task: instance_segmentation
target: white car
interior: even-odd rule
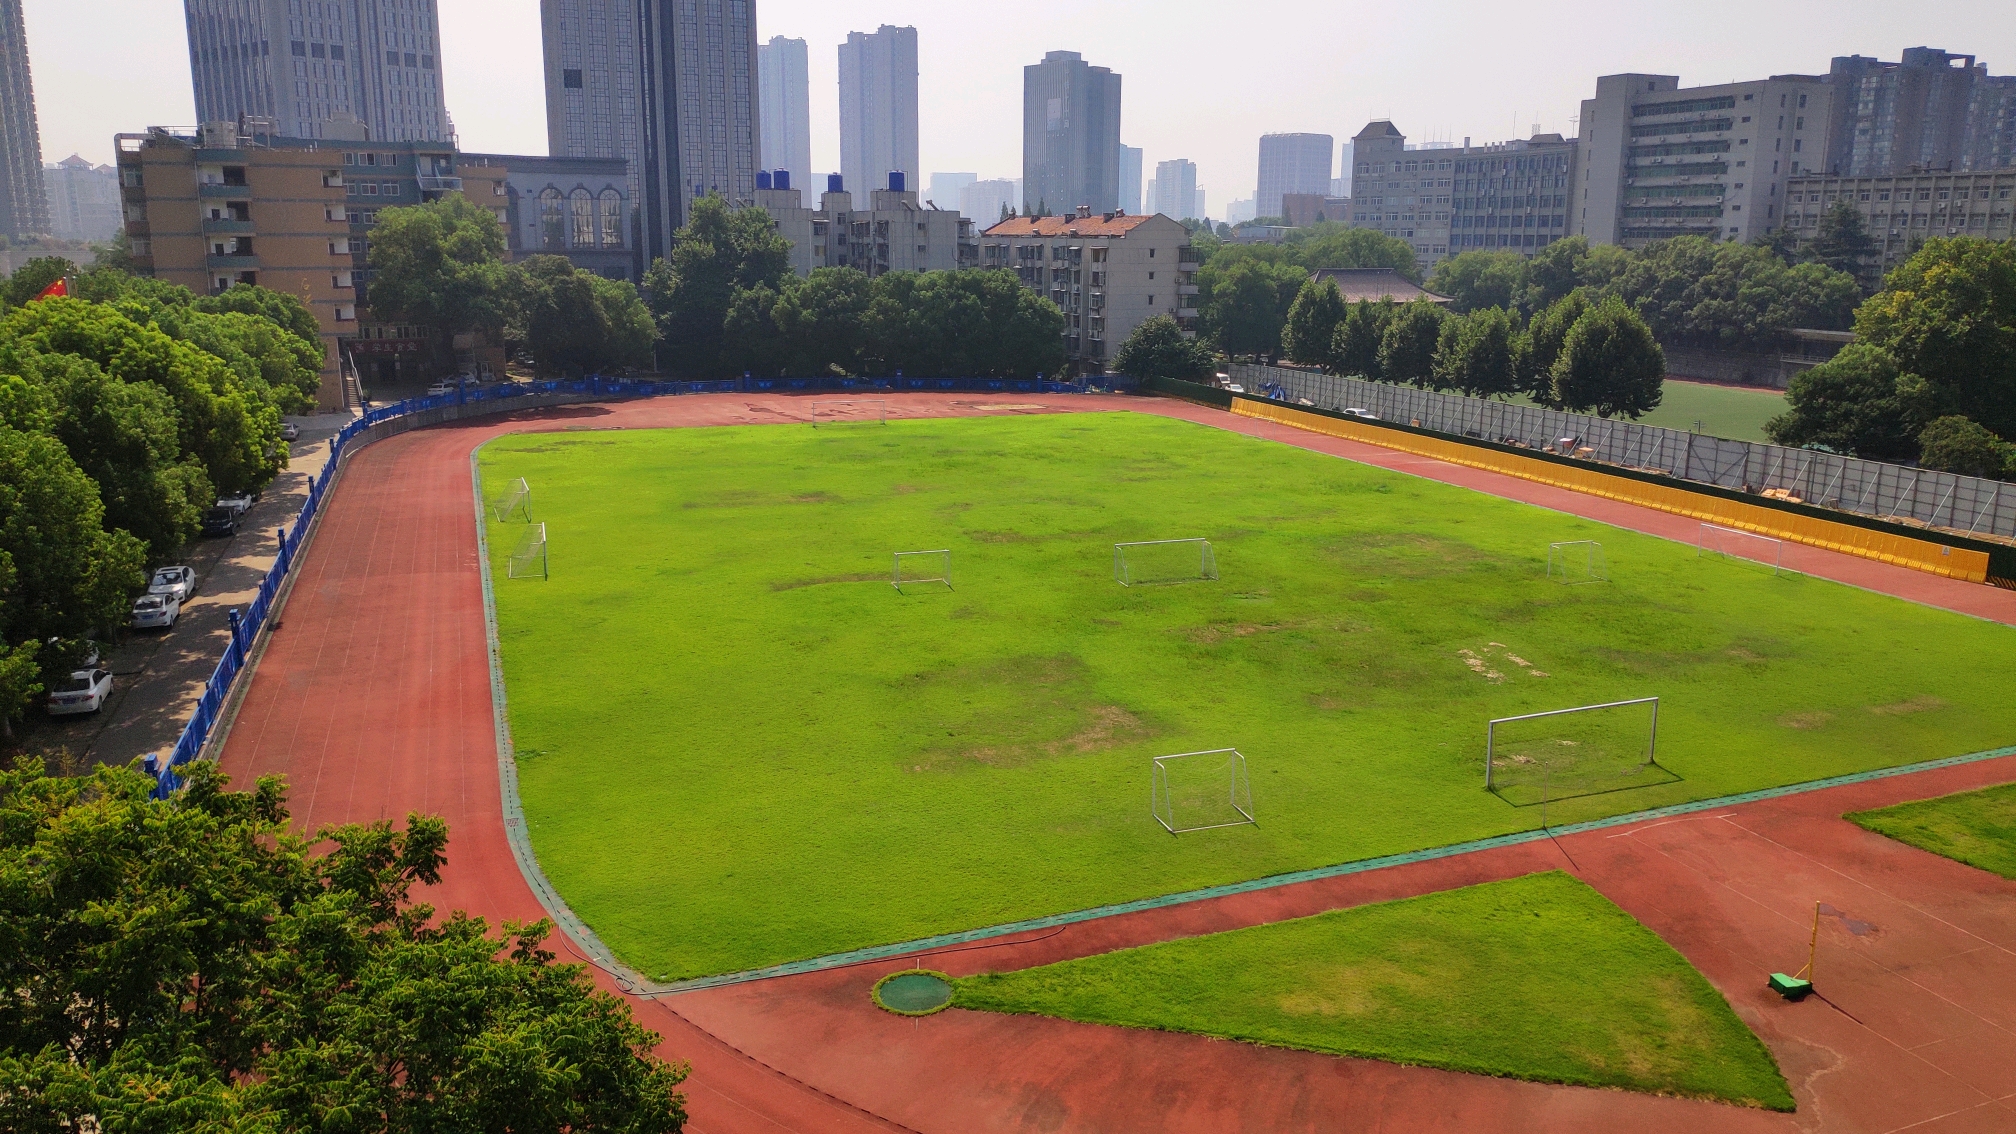
[[[241,516],[249,509],[258,498],[258,493],[240,492],[218,497],[216,501],[215,507],[228,509]]]
[[[171,593],[149,593],[141,595],[134,603],[128,624],[137,629],[172,629],[180,614],[181,600]]]
[[[68,678],[54,685],[47,695],[46,712],[52,716],[92,713],[99,712],[112,689],[112,674],[105,670],[86,669],[73,672]]]
[[[1343,415],[1369,420],[1381,420],[1376,414],[1366,409],[1354,407],[1347,407],[1341,411]]]
[[[195,594],[197,579],[192,567],[177,565],[157,569],[148,587],[148,593],[171,595],[180,603],[185,602]]]
[[[452,381],[438,381],[427,387],[426,396],[432,397],[452,395],[457,392],[458,385]]]

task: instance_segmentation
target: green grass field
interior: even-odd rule
[[[1882,835],[2016,881],[2016,783],[1999,786],[1846,815],[1847,820]]]
[[[1769,1052],[1708,983],[1674,949],[1586,885],[1558,871],[1014,971],[956,980],[952,1006],[1198,1034],[1276,1046],[1526,1079],[1692,1096],[1790,1111],[1794,1099]]]
[[[490,526],[500,640],[528,828],[544,870],[586,922],[629,963],[659,980],[717,973],[1537,827],[1540,811],[1481,790],[1486,718],[1654,694],[1663,697],[1659,751],[1669,782],[1553,803],[1553,823],[1994,747],[2016,737],[2016,707],[2002,681],[2012,630],[1848,588],[1697,557],[1692,548],[1194,423],[1113,413],[863,424],[550,433],[497,438],[479,456],[492,492],[523,475],[551,535],[551,580],[506,580],[500,564],[523,525]],[[1245,752],[1259,824],[1171,838],[1149,813],[1151,757],[1229,745]],[[1215,541],[1220,581],[1125,589],[1112,582],[1113,542],[1199,535]],[[1549,540],[1601,538],[1614,583],[1565,587],[1544,577]],[[887,584],[892,549],[951,548],[956,590],[898,594]]]
[[[1701,433],[1729,439],[1765,442],[1764,424],[1787,409],[1785,392],[1767,387],[1739,387],[1668,379],[1664,382],[1661,405],[1636,421],[1641,424]],[[1530,399],[1514,398],[1519,404],[1533,404]]]

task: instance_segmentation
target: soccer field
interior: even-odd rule
[[[579,915],[629,963],[658,980],[724,972],[1537,827],[1540,809],[1483,789],[1485,720],[1595,702],[1659,695],[1659,775],[1628,789],[1551,801],[1554,823],[1995,747],[2016,736],[2016,704],[2003,689],[2011,630],[1842,586],[1697,556],[1696,549],[1230,432],[1145,414],[1105,413],[859,424],[551,433],[499,437],[478,455],[487,495],[524,476],[550,536],[550,579],[506,579],[502,561],[524,524],[489,522],[498,627],[527,825],[543,869]],[[1229,746],[1245,754],[1257,824],[1171,836],[1149,811],[1153,757]],[[1193,536],[1212,540],[1219,579],[1172,586],[1117,586],[1113,543]],[[1601,539],[1612,582],[1568,587],[1546,578],[1549,541]],[[954,587],[891,588],[892,551],[950,548]]]

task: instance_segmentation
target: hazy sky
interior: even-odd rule
[[[1829,0],[1674,0],[1653,4],[1600,0],[1410,0],[1406,4],[1287,0],[1117,2],[1032,0],[1003,4],[886,0],[757,0],[761,39],[782,33],[810,45],[814,167],[837,170],[837,46],[849,32],[888,23],[918,27],[923,171],[970,171],[984,177],[1020,174],[1021,69],[1052,49],[1072,50],[1123,75],[1123,141],[1144,148],[1146,163],[1186,156],[1195,162],[1213,214],[1255,187],[1258,135],[1278,131],[1328,132],[1342,142],[1372,118],[1389,117],[1412,140],[1499,141],[1541,128],[1566,133],[1598,74],[1632,71],[1678,74],[1685,85],[1825,71],[1832,56],[1858,53],[1894,61],[1903,47],[1923,45],[1976,54],[1996,74],[2016,73],[2016,21],[2010,0]],[[46,161],[74,153],[109,162],[113,133],[194,123],[181,4],[173,0],[24,0]],[[466,150],[545,153],[537,0],[440,0],[447,102]]]

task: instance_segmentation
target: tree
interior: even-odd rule
[[[1384,328],[1378,356],[1379,367],[1384,381],[1432,387],[1435,379],[1434,368],[1435,356],[1446,314],[1440,306],[1424,297],[1396,307]]]
[[[411,323],[435,333],[437,353],[444,339],[461,332],[499,333],[509,316],[510,277],[502,261],[506,239],[496,216],[457,193],[421,205],[381,209],[371,231],[368,261],[372,273],[367,295],[373,316],[381,321]]]
[[[0,972],[0,1124],[9,1129],[485,1131],[619,1130],[647,1134],[678,1131],[684,1124],[683,1066],[663,1064],[650,1054],[658,1038],[635,1023],[622,1000],[595,990],[582,965],[560,965],[543,945],[550,923],[508,924],[494,937],[483,920],[456,913],[440,919],[411,892],[441,879],[448,830],[439,819],[410,815],[402,832],[388,822],[322,829],[313,840],[291,832],[280,780],[262,778],[253,792],[231,792],[213,763],[187,765],[187,786],[171,801],[151,800],[152,779],[129,769],[100,767],[81,781],[47,777],[36,760],[24,758],[0,778],[0,923],[7,927]]]
[[[774,316],[778,294],[766,285],[759,284],[754,287],[738,289],[733,293],[724,323],[724,360],[730,370],[737,367],[750,374],[767,377],[781,374],[785,357]]]
[[[1789,385],[1786,411],[1765,424],[1768,437],[1778,444],[1796,447],[1818,447],[1837,453],[1887,461],[1907,460],[1919,453],[1907,401],[1900,392],[1900,372],[1895,359],[1873,343],[1851,343],[1829,361],[1794,376]]]
[[[1838,200],[1821,214],[1815,234],[1801,249],[1803,256],[1834,271],[1859,276],[1877,249],[1860,211],[1848,200]]]
[[[1853,277],[1818,264],[1787,265],[1766,249],[1744,244],[1718,243],[1704,237],[1680,237],[1657,242],[1636,253],[1625,253],[1608,280],[1598,282],[1594,277],[1602,270],[1593,251],[1581,269],[1588,285],[1598,294],[1619,297],[1643,318],[1661,343],[1711,349],[1768,352],[1783,344],[1793,328],[1846,329],[1862,292]]]
[[[1475,397],[1488,397],[1513,394],[1519,390],[1522,340],[1508,311],[1493,306],[1445,321],[1434,361],[1435,387]]]
[[[1296,266],[1241,257],[1221,265],[1215,258],[1197,272],[1203,328],[1221,350],[1230,356],[1271,357],[1279,353],[1288,312],[1308,276]]]
[[[1965,237],[1933,239],[1890,273],[1883,289],[1859,308],[1854,325],[1860,341],[1887,353],[1916,388],[1914,411],[1921,422],[1952,414],[1967,417],[2001,437],[2016,436],[2016,243]]]
[[[1331,355],[1333,367],[1337,373],[1377,381],[1385,377],[1380,365],[1380,349],[1386,327],[1396,307],[1389,298],[1376,305],[1364,299],[1353,305],[1347,317],[1340,322],[1333,336]]]
[[[649,365],[656,326],[632,285],[577,270],[567,258],[555,255],[538,255],[512,267],[514,319],[522,328],[525,341],[540,369],[552,373],[578,375],[627,366]]]
[[[1553,402],[1574,412],[1594,412],[1601,417],[1621,416],[1634,419],[1657,407],[1662,399],[1665,364],[1663,351],[1643,319],[1618,299],[1610,298],[1586,311],[1571,327],[1553,366]]]
[[[77,267],[69,260],[63,257],[49,256],[30,259],[15,270],[0,289],[0,312],[30,302],[55,281],[75,272]]]
[[[1751,241],[1753,246],[1767,250],[1782,263],[1789,266],[1797,262],[1799,253],[1799,239],[1797,233],[1785,226],[1779,226],[1762,233]]]
[[[1288,312],[1281,338],[1281,348],[1287,356],[1299,362],[1330,369],[1332,362],[1330,350],[1337,326],[1346,316],[1346,305],[1334,280],[1312,280],[1304,283]]]
[[[887,272],[868,283],[869,302],[863,320],[866,359],[884,373],[900,372],[911,375],[1026,377],[1058,373],[1066,362],[1063,347],[1064,317],[1054,303],[1022,286],[1011,271],[965,271]]]
[[[1467,313],[1488,308],[1510,308],[1521,299],[1525,290],[1526,260],[1519,253],[1480,251],[1464,252],[1439,262],[1425,285],[1427,290],[1451,298],[1451,310],[1457,313]]]
[[[2016,474],[2016,449],[1989,430],[1964,417],[1951,415],[1934,419],[1919,433],[1920,463],[1926,467],[1970,476],[1995,478]]]
[[[1160,378],[1193,381],[1208,379],[1215,373],[1215,360],[1209,349],[1202,344],[1186,338],[1174,318],[1165,314],[1152,317],[1139,324],[1115,356],[1114,365],[1118,372],[1143,380]]]
[[[806,278],[790,280],[780,290],[773,312],[785,358],[786,373],[803,376],[831,373],[860,374],[866,341],[865,317],[872,297],[869,278],[855,268],[815,268]]]
[[[1569,332],[1590,306],[1589,293],[1576,289],[1535,314],[1528,329],[1526,357],[1520,391],[1546,405],[1554,405],[1553,370]]]
[[[1371,229],[1349,227],[1339,222],[1325,222],[1291,233],[1287,246],[1300,264],[1307,269],[1384,267],[1393,269],[1411,282],[1419,283],[1422,277],[1413,247],[1407,242]]]
[[[736,290],[763,285],[781,293],[789,274],[790,243],[778,234],[774,220],[760,208],[731,210],[718,193],[694,201],[686,225],[675,234],[670,257],[653,262],[643,283],[644,300],[657,321],[661,337],[661,358],[669,370],[692,376],[714,376],[734,368],[723,355],[725,321]]]
[[[1525,265],[1523,294],[1519,297],[1522,310],[1529,316],[1547,308],[1587,282],[1582,276],[1590,255],[1590,246],[1585,236],[1572,236],[1550,243],[1534,255]]]
[[[0,425],[0,589],[0,642],[9,643],[90,636],[92,631],[119,625],[125,613],[127,596],[144,585],[144,548],[126,531],[106,531],[97,485],[80,469],[59,440],[51,435]]]

